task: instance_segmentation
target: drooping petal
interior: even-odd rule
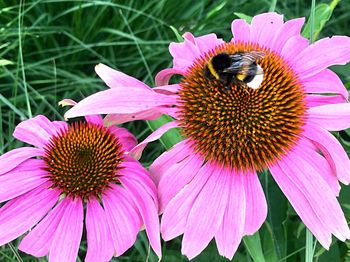
[[[155,131],[144,140],[131,150],[129,154],[135,158],[136,159],[140,159],[143,151],[145,147],[146,147],[148,143],[154,141],[158,139],[166,132],[170,129],[178,127],[178,125],[176,121],[172,121],[172,122],[167,123],[162,126]]]
[[[163,239],[167,241],[176,237],[184,233],[188,217],[189,214],[197,197],[201,192],[204,186],[213,172],[212,167],[208,164],[204,165],[198,173],[189,184],[174,197],[169,203],[165,209],[162,217],[161,224],[161,231]]]
[[[296,73],[298,73],[301,79],[307,78],[320,72],[328,67],[332,65],[343,65],[350,61],[350,37],[344,36],[334,36],[330,38],[324,38],[320,40],[309,46],[298,54],[293,60],[296,66]]]
[[[57,191],[48,189],[48,185],[45,184],[27,193],[7,202],[5,205],[0,208],[0,246],[5,244],[13,240],[22,235],[40,221],[41,218],[45,216],[55,203],[57,202],[59,194]]]
[[[187,144],[189,142],[186,140],[184,140],[174,145],[170,150],[163,153],[151,164],[150,169],[150,173],[152,178],[156,185],[158,185],[161,179],[168,168],[177,162],[179,162],[188,157],[191,152]]]
[[[222,223],[218,231],[215,236],[216,243],[218,248],[219,254],[231,260],[237,249],[239,245],[244,234],[246,215],[246,200],[245,185],[244,178],[245,174],[238,173],[234,172],[225,172],[228,177],[229,194],[227,206],[224,215]]]
[[[152,89],[159,93],[166,94],[176,94],[181,88],[182,87],[178,84],[174,84],[170,85],[164,85],[155,87]]]
[[[329,186],[312,165],[296,153],[291,151],[284,159],[278,162],[278,166],[284,171],[285,179],[278,178],[279,172],[272,173],[276,181],[280,186],[283,192],[286,191],[287,184],[290,188],[291,192],[285,192],[287,198],[288,198],[298,214],[307,226],[325,248],[329,248],[331,240],[328,234],[332,233],[338,238],[343,241],[350,237],[350,231],[348,227],[343,213],[336,197]]]
[[[245,189],[246,213],[245,218],[245,222],[244,235],[251,235],[255,233],[259,229],[266,219],[268,210],[265,196],[257,174],[254,172],[246,172],[243,176],[243,181]]]
[[[130,114],[148,110],[164,105],[172,105],[176,104],[176,96],[166,95],[160,94],[152,90],[142,89],[135,87],[124,87],[120,87],[98,92],[82,100],[75,106],[66,112],[65,118],[70,118],[80,116],[100,114]]]
[[[48,180],[47,176],[48,174],[46,170],[43,170],[46,166],[43,160],[35,159],[29,159],[18,166],[14,169],[4,175],[0,176],[0,203],[14,198],[28,192],[44,183]]]
[[[307,107],[315,107],[324,105],[335,104],[346,103],[347,101],[343,96],[339,95],[333,95],[329,96],[325,95],[306,95],[305,99]]]
[[[129,192],[123,188],[119,186],[114,186],[105,192],[102,197],[104,209],[105,209],[106,218],[109,228],[111,234],[112,242],[114,246],[116,256],[120,256],[135,243],[137,235],[140,229],[142,224],[140,216],[138,212],[135,204],[132,200],[131,196]]]
[[[145,226],[146,232],[150,242],[151,246],[159,258],[161,258],[160,231],[159,228],[159,224],[158,211],[155,203],[152,197],[143,189],[142,185],[134,181],[126,176],[119,177],[119,179],[122,184],[129,192],[139,211]]]
[[[67,124],[62,124],[65,122],[62,122],[58,125],[50,121],[43,115],[39,115],[35,117],[22,122],[16,126],[13,135],[17,139],[40,148],[43,148],[53,136],[58,134],[62,130],[58,129],[62,126],[67,127]]]
[[[256,43],[263,47],[267,47],[268,48],[273,47],[273,37],[280,29],[283,25],[283,15],[279,15],[276,13],[272,12],[270,13],[265,13],[254,16],[251,23],[250,40],[252,43]]]
[[[347,99],[349,95],[347,90],[340,79],[335,73],[328,69],[326,69],[317,74],[312,76],[305,79],[303,79],[302,83],[306,93],[332,93],[341,95],[346,99]]]
[[[243,19],[236,19],[232,22],[231,26],[231,30],[233,35],[233,40],[236,42],[242,42],[246,43],[250,42],[250,33],[251,29],[249,24]]]
[[[185,75],[185,70],[181,70],[172,68],[162,69],[159,73],[158,72],[155,78],[155,82],[156,86],[161,86],[168,85],[169,81],[172,76],[177,74],[180,75]]]
[[[56,262],[64,261],[71,262],[75,262],[77,257],[81,239],[83,230],[83,207],[82,200],[78,198],[72,199],[71,198],[67,200],[68,202],[64,214],[56,230],[51,246],[49,254],[49,261]]]
[[[111,133],[115,134],[115,136],[119,139],[117,140],[121,143],[123,150],[125,150],[127,152],[129,151],[137,145],[137,141],[136,139],[127,129],[114,126],[111,126],[108,128]]]
[[[69,200],[65,197],[53,210],[49,212],[47,216],[32,230],[24,237],[19,246],[20,250],[29,254],[39,257],[46,256],[49,252],[55,233],[60,222],[63,218]]]
[[[201,167],[204,161],[200,157],[194,154],[181,161],[176,162],[172,166],[168,166],[168,168],[163,175],[158,185],[158,193],[160,209],[160,213],[162,213],[169,202],[183,187],[190,182],[197,173]]]
[[[141,120],[152,120],[157,118],[161,116],[162,114],[161,107],[157,107],[152,109],[143,111],[136,112],[128,114],[110,114],[108,115],[104,118],[104,122],[106,126],[117,125],[128,122],[132,121]]]
[[[320,220],[302,191],[290,178],[286,173],[288,172],[278,165],[273,165],[275,166],[270,167],[271,174],[282,191],[292,205],[294,209],[302,220],[303,222],[309,229],[318,240],[323,247],[329,248],[331,241],[331,233]]]
[[[127,75],[119,71],[113,69],[108,66],[105,65],[100,63],[100,64],[96,65],[95,67],[95,71],[98,75],[106,84],[108,86],[111,88],[129,87],[133,87],[143,89],[151,89],[147,85],[135,78]]]
[[[230,183],[228,183],[228,177],[226,172],[217,167],[212,167],[212,174],[192,205],[192,208],[188,216],[182,243],[182,253],[190,259],[196,256],[206,247],[217,232],[221,224],[227,204],[230,187]]]
[[[332,131],[338,131],[346,129],[350,127],[350,103],[342,103],[340,104],[334,104],[312,107],[308,109],[308,120],[315,125],[319,126],[327,130]]]
[[[103,209],[99,203],[96,198],[92,198],[87,202],[86,217],[87,245],[87,253],[85,259],[86,262],[109,261],[113,257],[114,251],[113,243],[107,222],[105,213]]]
[[[295,36],[299,36],[300,34],[301,29],[305,21],[305,18],[297,18],[299,19],[294,19],[290,20],[283,24],[275,34],[273,41],[271,45],[271,49],[279,53],[280,53],[282,49],[286,43],[291,37]]]
[[[0,156],[0,175],[5,173],[11,170],[16,167],[23,162],[33,157],[40,156],[44,155],[44,150],[39,148],[27,147],[23,147],[15,149],[14,149]]]
[[[338,196],[341,188],[336,175],[336,170],[331,168],[332,162],[327,161],[325,157],[319,154],[319,150],[315,145],[312,140],[310,140],[302,136],[298,142],[299,146],[293,149],[300,156],[311,164],[317,163],[317,165],[314,164],[313,167],[323,178],[333,191],[335,196]]]
[[[118,172],[119,177],[120,176],[126,176],[127,178],[132,180],[142,185],[144,190],[152,197],[155,203],[157,208],[158,208],[158,206],[157,189],[150,176],[146,169],[141,165],[141,163],[130,157],[126,156],[125,157],[123,163],[121,164],[121,168]]]
[[[322,151],[323,154],[335,172],[336,175],[341,182],[345,184],[350,184],[350,160],[342,146],[336,138],[331,134],[327,131],[322,128],[323,127],[318,127],[312,124],[308,124],[310,125],[305,126],[303,135],[309,139],[314,142],[318,149]]]

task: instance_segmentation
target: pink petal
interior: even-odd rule
[[[283,28],[283,15],[279,15],[276,13],[265,13],[254,16],[251,23],[250,40],[252,43],[256,43],[263,47],[267,47],[269,48],[273,47],[273,36],[279,31],[282,26]]]
[[[121,166],[122,169],[118,171],[118,175],[121,176],[126,176],[128,180],[129,179],[142,185],[143,186],[143,190],[147,192],[153,199],[155,203],[157,208],[158,208],[158,204],[157,189],[150,176],[147,170],[137,161],[130,157],[126,156],[124,161]]]
[[[162,126],[156,130],[143,141],[140,143],[130,151],[129,155],[133,156],[136,159],[140,159],[143,151],[146,146],[147,146],[149,142],[152,142],[159,139],[164,133],[173,128],[179,127],[178,126],[177,122],[173,121],[168,123],[167,123]]]
[[[197,197],[201,192],[203,188],[212,174],[214,169],[208,164],[203,166],[196,176],[194,177],[192,181],[171,200],[165,209],[162,218],[161,225],[161,229],[163,240],[167,241],[176,237],[184,233],[188,217],[189,214]]]
[[[340,95],[306,95],[305,100],[308,107],[314,107],[323,105],[334,104],[344,103],[348,101],[342,96]]]
[[[127,152],[129,151],[137,145],[137,141],[135,137],[126,129],[124,128],[120,128],[115,126],[111,126],[107,129],[111,132],[117,137],[119,142],[121,143],[123,150],[125,150]]]
[[[324,38],[316,42],[308,47],[297,55],[294,60],[296,66],[295,68],[301,79],[304,79],[320,72],[330,66],[338,64],[343,65],[347,63],[350,59],[350,37],[344,36],[334,36],[331,38]]]
[[[303,220],[301,213],[308,214],[310,206],[323,225],[325,232],[329,232],[333,234],[342,241],[350,237],[350,232],[342,210],[332,190],[320,174],[319,175],[313,165],[319,164],[315,162],[310,163],[297,154],[297,150],[296,152],[291,152],[281,161],[278,164],[284,171],[286,175],[294,185],[296,187],[300,190],[300,193],[294,188],[296,195],[302,194],[305,198],[309,205],[306,204],[302,205],[299,211],[295,208],[296,211]],[[329,247],[328,241],[321,236],[320,242],[325,248]],[[312,232],[317,231],[317,226],[313,225],[309,225],[303,222],[309,227]],[[293,186],[290,183],[290,185],[293,190]],[[295,203],[291,202],[294,207]],[[320,236],[314,235],[318,238]],[[318,231],[317,234],[321,234]]]
[[[231,189],[227,173],[217,167],[212,166],[213,172],[206,184],[198,195],[194,203],[188,216],[187,222],[182,243],[182,253],[191,259],[199,254],[210,242],[220,228],[228,201],[229,191]]]
[[[114,248],[116,252],[115,255],[120,256],[135,243],[137,235],[142,225],[142,222],[136,206],[129,192],[123,188],[119,186],[114,186],[104,193],[102,198],[106,216],[107,221],[113,242]]]
[[[148,110],[136,112],[128,114],[111,114],[107,115],[104,119],[105,125],[109,126],[112,125],[117,125],[128,122],[139,120],[152,120],[157,118],[161,116],[162,114],[161,110],[159,109],[162,107],[157,107]]]
[[[186,71],[194,62],[198,58],[203,55],[210,50],[225,42],[220,39],[219,40],[215,34],[210,34],[198,37],[194,37],[191,33],[184,33],[184,43],[171,43],[169,46],[169,51],[173,57],[173,68],[179,71]]]
[[[231,260],[239,245],[244,234],[246,215],[245,183],[245,174],[236,173],[236,172],[227,171],[225,176],[228,176],[229,196],[222,223],[218,231],[215,236],[216,241],[219,254]]]
[[[0,208],[0,245],[3,245],[13,240],[22,235],[40,221],[48,212],[57,201],[58,200],[59,192],[49,189],[47,184],[33,190],[10,201]]]
[[[52,262],[70,261],[75,262],[77,257],[81,239],[83,230],[83,207],[82,200],[78,198],[72,199],[70,198],[65,209],[65,212],[56,230],[51,246],[49,254],[49,261]]]
[[[48,173],[44,169],[46,166],[43,160],[31,159],[24,162],[9,172],[1,176],[0,177],[0,203],[11,199],[21,195],[45,183],[48,179],[47,177]]]
[[[281,52],[284,46],[291,37],[296,36],[300,36],[300,32],[303,25],[305,21],[305,18],[297,18],[299,19],[294,19],[290,20],[283,24],[275,34],[272,45],[272,50],[276,51],[277,53]]]
[[[245,189],[246,212],[245,221],[244,235],[251,235],[255,233],[259,229],[266,219],[268,210],[265,196],[259,180],[258,176],[255,172],[251,173],[247,172],[247,173],[243,174],[243,181]]]
[[[175,145],[168,151],[167,151],[162,154],[151,164],[150,169],[150,173],[152,178],[156,185],[158,185],[161,179],[168,168],[177,162],[181,161],[187,157],[192,153],[189,148],[187,144],[189,140],[183,140]]]
[[[168,168],[163,175],[158,185],[158,193],[160,209],[160,213],[162,213],[169,202],[177,193],[189,183],[198,172],[203,164],[204,160],[195,154],[194,154],[181,161],[176,162],[172,166],[168,166]]]
[[[155,203],[153,199],[143,188],[140,184],[132,180],[125,176],[119,177],[119,179],[122,184],[130,193],[139,211],[145,226],[146,232],[150,242],[151,246],[159,258],[161,258],[161,250],[160,239],[159,224],[158,211]]]
[[[168,68],[162,70],[157,74],[155,78],[155,82],[156,86],[161,86],[168,85],[169,81],[173,75],[185,75],[185,70],[181,70],[172,68]]]
[[[164,85],[155,87],[152,89],[159,93],[166,94],[174,94],[178,93],[178,92],[181,88],[182,87],[178,84],[174,84],[170,85]]]
[[[280,188],[302,220],[303,222],[315,236],[322,246],[328,249],[331,243],[331,233],[317,215],[313,209],[307,198],[297,184],[289,177],[288,172],[291,172],[278,165],[274,165],[276,166],[270,167],[271,174]]]
[[[60,222],[63,218],[65,211],[69,201],[65,197],[54,209],[50,211],[46,217],[32,230],[24,237],[19,246],[20,250],[29,254],[39,257],[46,256],[49,252],[55,233]]]
[[[135,78],[127,75],[119,71],[113,69],[101,63],[95,66],[95,71],[104,82],[111,88],[130,87],[134,87],[148,90],[149,89],[150,89],[147,85]]]
[[[231,26],[231,30],[233,35],[233,40],[236,42],[243,42],[247,43],[250,42],[250,31],[251,29],[249,24],[243,19],[236,19],[232,22]]]
[[[113,256],[114,252],[113,242],[108,226],[105,212],[99,203],[96,198],[92,198],[87,202],[86,219],[87,243],[87,253],[85,259],[86,262],[106,261],[110,261]]]
[[[314,107],[308,108],[308,118],[310,122],[327,130],[332,131],[338,131],[343,130],[350,127],[350,103],[342,103],[340,104],[335,104],[325,105]]]
[[[176,105],[176,96],[166,95],[160,94],[152,90],[143,89],[136,87],[126,87],[122,86],[120,87],[98,92],[82,100],[75,106],[66,112],[65,118],[70,118],[80,116],[99,114],[130,114],[148,110],[164,105]]]
[[[61,130],[60,129],[61,126],[65,126],[66,129],[68,124],[61,124],[65,122],[62,122],[57,125],[52,122],[50,122],[45,116],[39,115],[35,117],[24,121],[17,125],[14,131],[13,136],[19,140],[38,147],[41,148],[45,147],[48,142],[53,136],[58,134]]]
[[[311,164],[317,163],[317,165],[314,164],[313,167],[323,178],[332,190],[335,196],[338,196],[340,191],[340,187],[337,176],[335,170],[331,169],[332,162],[328,162],[325,158],[318,153],[318,149],[315,145],[312,140],[302,137],[298,143],[298,147],[294,148],[295,152],[304,159]]]
[[[1,175],[11,170],[16,167],[23,162],[33,157],[40,156],[44,155],[45,151],[42,149],[30,147],[22,147],[10,151],[0,156],[0,175]]]
[[[347,90],[340,79],[335,73],[328,69],[326,69],[313,76],[303,79],[302,84],[305,90],[305,92],[310,93],[332,93],[341,95],[346,99],[347,99],[349,95]]]
[[[103,126],[104,125],[102,117],[99,115],[89,115],[85,116],[86,121],[89,123],[95,124],[101,126]]]
[[[293,36],[285,43],[281,51],[281,55],[286,61],[291,62],[295,61],[294,60],[294,57],[307,48],[309,44],[309,40],[301,36]],[[292,64],[292,66],[295,67],[293,63]]]
[[[305,126],[303,135],[309,139],[314,142],[318,149],[322,151],[323,154],[341,182],[345,184],[350,184],[350,161],[345,151],[342,146],[334,136],[327,131],[320,127],[310,124]]]

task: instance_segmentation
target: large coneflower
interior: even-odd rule
[[[273,177],[304,223],[327,250],[330,246],[332,234],[342,241],[350,237],[350,232],[342,210],[337,200],[340,188],[339,181],[345,184],[350,183],[350,160],[338,141],[329,131],[337,131],[350,127],[350,106],[347,102],[348,94],[339,77],[327,67],[336,64],[344,64],[350,60],[350,37],[338,36],[322,39],[312,44],[300,34],[305,18],[294,19],[284,23],[282,16],[272,12],[254,16],[250,25],[242,19],[234,20],[232,24],[233,39],[227,43],[212,34],[196,37],[189,33],[184,34],[184,43],[171,43],[169,49],[173,59],[173,68],[163,70],[156,77],[156,88],[152,89],[135,79],[103,65],[98,65],[95,70],[111,89],[97,93],[83,100],[65,114],[69,117],[88,114],[108,113],[107,120],[116,123],[138,119],[152,119],[163,113],[171,115],[175,120],[159,129],[132,151],[133,155],[139,155],[147,143],[158,138],[170,128],[179,127],[185,139],[163,154],[151,166],[150,171],[158,187],[158,194],[162,215],[161,232],[164,239],[169,240],[183,234],[182,253],[191,258],[196,257],[214,237],[219,253],[228,258],[232,258],[243,236],[252,234],[258,230],[266,218],[267,208],[265,197],[256,172],[269,169]],[[248,60],[243,61],[242,66],[253,66],[256,73],[248,77],[237,72],[235,67],[226,69],[248,55]],[[169,85],[168,81],[175,73],[183,76],[181,83]]]
[[[152,247],[160,258],[161,253],[156,188],[148,173],[138,162],[127,154],[136,144],[136,138],[123,128],[103,126],[102,118],[98,116],[88,116],[85,122],[76,122],[70,125],[62,121],[50,121],[45,117],[40,115],[20,123],[14,131],[14,137],[36,147],[21,147],[8,152],[0,157],[0,202],[6,202],[0,209],[0,245],[4,245],[31,230],[20,243],[19,249],[36,257],[48,256],[49,261],[76,261],[83,231],[84,219],[84,207],[86,207],[85,221],[87,244],[87,252],[85,261],[109,261],[113,256],[120,256],[133,245],[140,229],[144,225]]]

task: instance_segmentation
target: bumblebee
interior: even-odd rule
[[[225,84],[225,88],[229,91],[231,90],[230,84],[246,84],[253,89],[257,89],[260,85],[263,79],[263,69],[258,65],[256,61],[264,57],[265,55],[264,53],[256,51],[252,51],[250,52],[245,52],[237,53],[232,55],[225,53],[220,53],[212,57],[209,61],[205,69],[205,76],[208,78],[214,78]]]

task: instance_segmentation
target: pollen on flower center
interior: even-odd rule
[[[116,173],[122,160],[122,153],[121,146],[116,136],[104,127],[89,123],[81,123],[73,123],[67,130],[63,130],[59,135],[53,137],[45,149],[46,153],[44,159],[46,163],[50,181],[53,183],[53,188],[59,188],[63,193],[87,199],[92,195],[98,196],[111,182],[119,182]]]
[[[276,161],[295,145],[301,132],[305,119],[306,104],[304,99],[305,95],[302,87],[293,71],[289,66],[278,54],[251,44],[229,43],[218,47],[197,60],[187,72],[181,83],[181,88],[179,92],[179,120],[183,128],[184,135],[188,137],[194,150],[201,155],[208,161],[213,161],[222,165],[243,171],[248,170],[263,170]],[[234,81],[229,83],[208,77],[205,71],[210,60],[214,56],[221,53],[225,53],[230,55],[249,52],[254,51],[263,52],[265,56],[256,61],[263,70],[264,76],[259,88],[253,89],[242,81]]]

